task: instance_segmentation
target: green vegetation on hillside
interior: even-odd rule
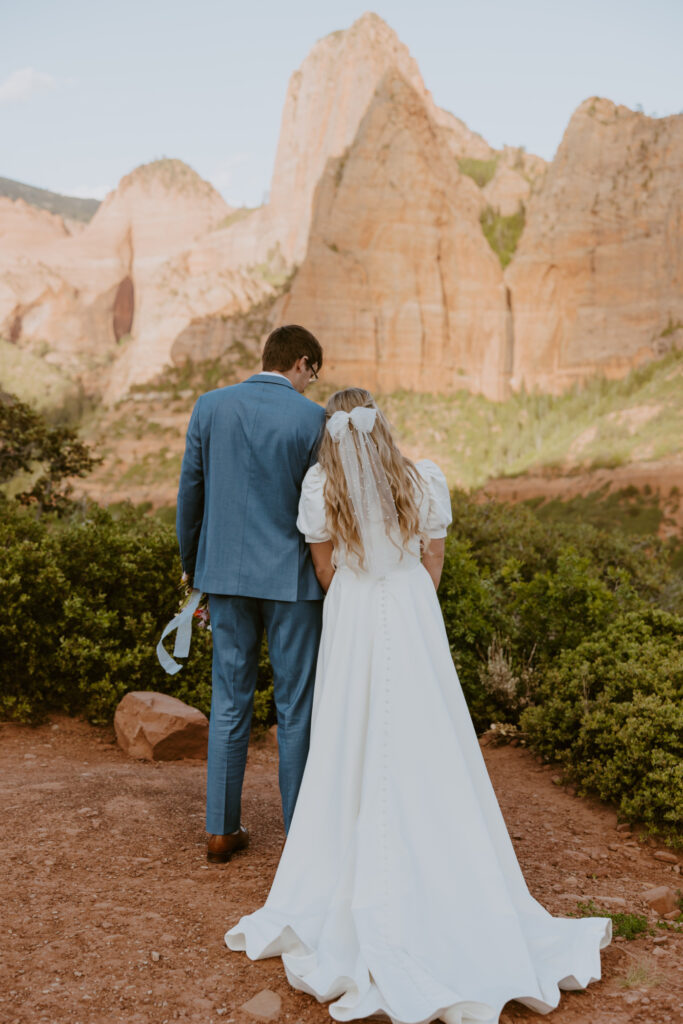
[[[480,222],[485,236],[491,247],[498,257],[503,268],[508,265],[513,256],[525,226],[525,207],[521,202],[519,208],[513,215],[505,216],[488,205],[480,214]]]
[[[484,160],[467,157],[461,158],[458,162],[460,172],[472,178],[479,187],[483,188],[494,176],[498,162],[497,156],[488,160]]]
[[[0,388],[6,392],[14,394],[52,419],[63,422],[77,420],[83,413],[86,403],[84,395],[80,388],[57,368],[40,355],[19,347],[0,336]]]
[[[516,477],[533,470],[556,474],[603,467],[612,468],[645,458],[658,459],[680,451],[683,434],[683,404],[680,399],[683,382],[683,352],[672,351],[660,360],[649,363],[616,382],[598,376],[557,396],[522,390],[499,404],[465,391],[452,395],[431,395],[403,392],[377,396],[382,408],[396,428],[402,443],[413,451],[431,456],[443,467],[451,481],[473,489],[498,476]]]
[[[0,196],[5,196],[13,200],[21,199],[32,205],[63,217],[85,222],[90,221],[101,203],[97,200],[66,196],[43,189],[27,185],[4,177],[0,177]]]
[[[563,499],[557,498],[548,500],[541,498],[527,500],[525,504],[534,510],[540,521],[550,523],[585,522],[599,528],[610,529],[616,525],[623,532],[630,535],[657,534],[665,515],[661,499],[647,488],[643,491],[631,486],[612,492],[607,483],[588,494]]]
[[[243,206],[235,209],[218,223],[215,226],[214,230],[220,230],[228,227],[250,216],[258,207],[251,208],[249,207]]]

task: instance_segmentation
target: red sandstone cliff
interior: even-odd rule
[[[558,152],[529,208],[526,226],[519,246],[505,276],[511,292],[514,323],[513,387],[538,385],[542,390],[559,391],[573,381],[601,372],[609,376],[622,375],[639,362],[662,353],[679,338],[683,344],[683,329],[675,330],[675,324],[683,325],[683,115],[654,119],[603,99],[585,100],[571,118]]]
[[[481,202],[477,187],[468,176],[461,175],[422,95],[396,73],[387,75],[377,90],[351,146],[341,158],[329,162],[318,188],[307,254],[280,312],[281,321],[305,322],[324,342],[326,375],[339,384],[357,383],[371,388],[439,391],[467,388],[498,398],[504,392],[507,315],[505,292],[500,264],[483,236],[479,222]]]

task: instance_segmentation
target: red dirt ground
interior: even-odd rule
[[[113,732],[61,717],[39,728],[0,725],[0,787],[3,953],[0,962],[0,1024],[164,1024],[177,1020],[199,1024],[254,1024],[242,1004],[264,988],[281,995],[280,1022],[303,1024],[330,1021],[326,1007],[289,987],[279,958],[253,963],[223,946],[224,930],[265,900],[283,842],[277,783],[277,753],[264,741],[251,746],[242,814],[251,831],[251,847],[224,866],[206,865],[204,824],[204,762],[146,763],[131,760],[115,745]],[[647,886],[683,887],[680,869],[652,858],[656,845],[616,830],[616,815],[609,808],[576,797],[552,780],[555,774],[522,748],[485,746],[483,753],[531,892],[555,915],[568,915],[579,899],[624,898],[629,910],[657,919],[640,898]],[[666,941],[656,944],[652,935],[614,942],[602,955],[603,979],[582,993],[564,993],[559,1008],[545,1019],[514,1002],[507,1004],[500,1022],[552,1020],[553,1024],[673,1024],[683,1019],[683,934],[655,928]]]

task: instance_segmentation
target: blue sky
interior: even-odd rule
[[[586,97],[597,94],[659,116],[683,111],[683,0],[470,0],[357,3],[329,3],[324,0],[184,0],[117,0],[116,4],[85,0],[0,0],[0,175],[69,194],[103,196],[128,170],[161,156],[179,157],[193,166],[235,205],[260,203],[269,186],[287,82],[317,39],[334,30],[347,27],[368,8],[383,16],[410,49],[434,98],[496,146],[513,143],[551,160],[573,109]]]

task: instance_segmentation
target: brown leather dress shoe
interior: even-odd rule
[[[249,840],[249,835],[248,831],[244,826],[240,825],[239,831],[233,834],[219,835],[209,835],[207,849],[207,861],[214,863],[225,863],[229,861],[232,854],[247,847]]]

